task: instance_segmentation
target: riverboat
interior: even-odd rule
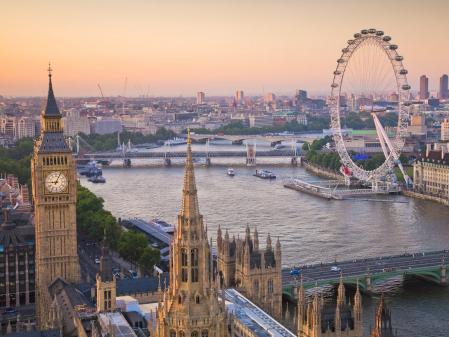
[[[268,170],[256,170],[254,176],[258,177],[262,179],[276,179],[276,175],[272,172]]]
[[[235,172],[233,168],[228,168],[227,173],[227,175],[232,177],[235,176]]]

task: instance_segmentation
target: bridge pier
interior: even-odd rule
[[[171,159],[169,158],[165,158],[164,161],[164,166],[169,167],[171,166]]]
[[[249,166],[256,166],[256,147],[255,143],[253,144],[248,144],[247,142],[246,146],[247,150],[246,165]]]
[[[444,263],[444,261],[440,267],[440,285],[446,286],[447,284],[447,280],[446,271],[447,273],[446,267]]]
[[[124,158],[123,161],[123,167],[127,168],[131,167],[131,159],[129,158]]]
[[[365,273],[365,289],[367,293],[372,292],[373,287],[372,284],[371,275],[369,271],[368,271],[366,275]]]

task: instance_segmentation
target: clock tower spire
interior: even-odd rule
[[[36,247],[36,308],[38,329],[44,329],[52,327],[52,322],[49,315],[51,300],[48,290],[49,285],[57,279],[61,278],[70,283],[78,283],[80,275],[77,248],[76,223],[76,163],[63,135],[62,116],[57,105],[52,86],[52,70],[49,64],[49,86],[46,106],[41,115],[42,134],[35,140],[33,157],[31,163],[33,201],[35,206],[34,211]]]

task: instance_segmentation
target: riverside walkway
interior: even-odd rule
[[[392,256],[388,256],[330,263],[318,264],[282,269],[282,276],[283,290],[285,295],[293,297],[294,292],[294,288],[298,286],[300,277],[302,277],[302,281],[305,288],[310,288],[317,285],[320,286],[337,284],[342,273],[344,283],[355,285],[358,279],[361,289],[368,292],[372,290],[373,286],[394,278],[410,276],[419,278],[442,285],[447,285],[447,270],[445,262],[449,252],[445,250],[443,251],[425,252]]]

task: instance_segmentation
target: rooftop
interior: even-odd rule
[[[121,313],[117,312],[112,312],[108,313],[99,313],[98,318],[102,331],[108,331],[110,335],[118,337],[135,337],[137,336],[127,321]]]
[[[224,291],[228,311],[233,313],[235,317],[258,337],[296,337],[294,334],[281,324],[236,290],[234,289],[228,289]]]

